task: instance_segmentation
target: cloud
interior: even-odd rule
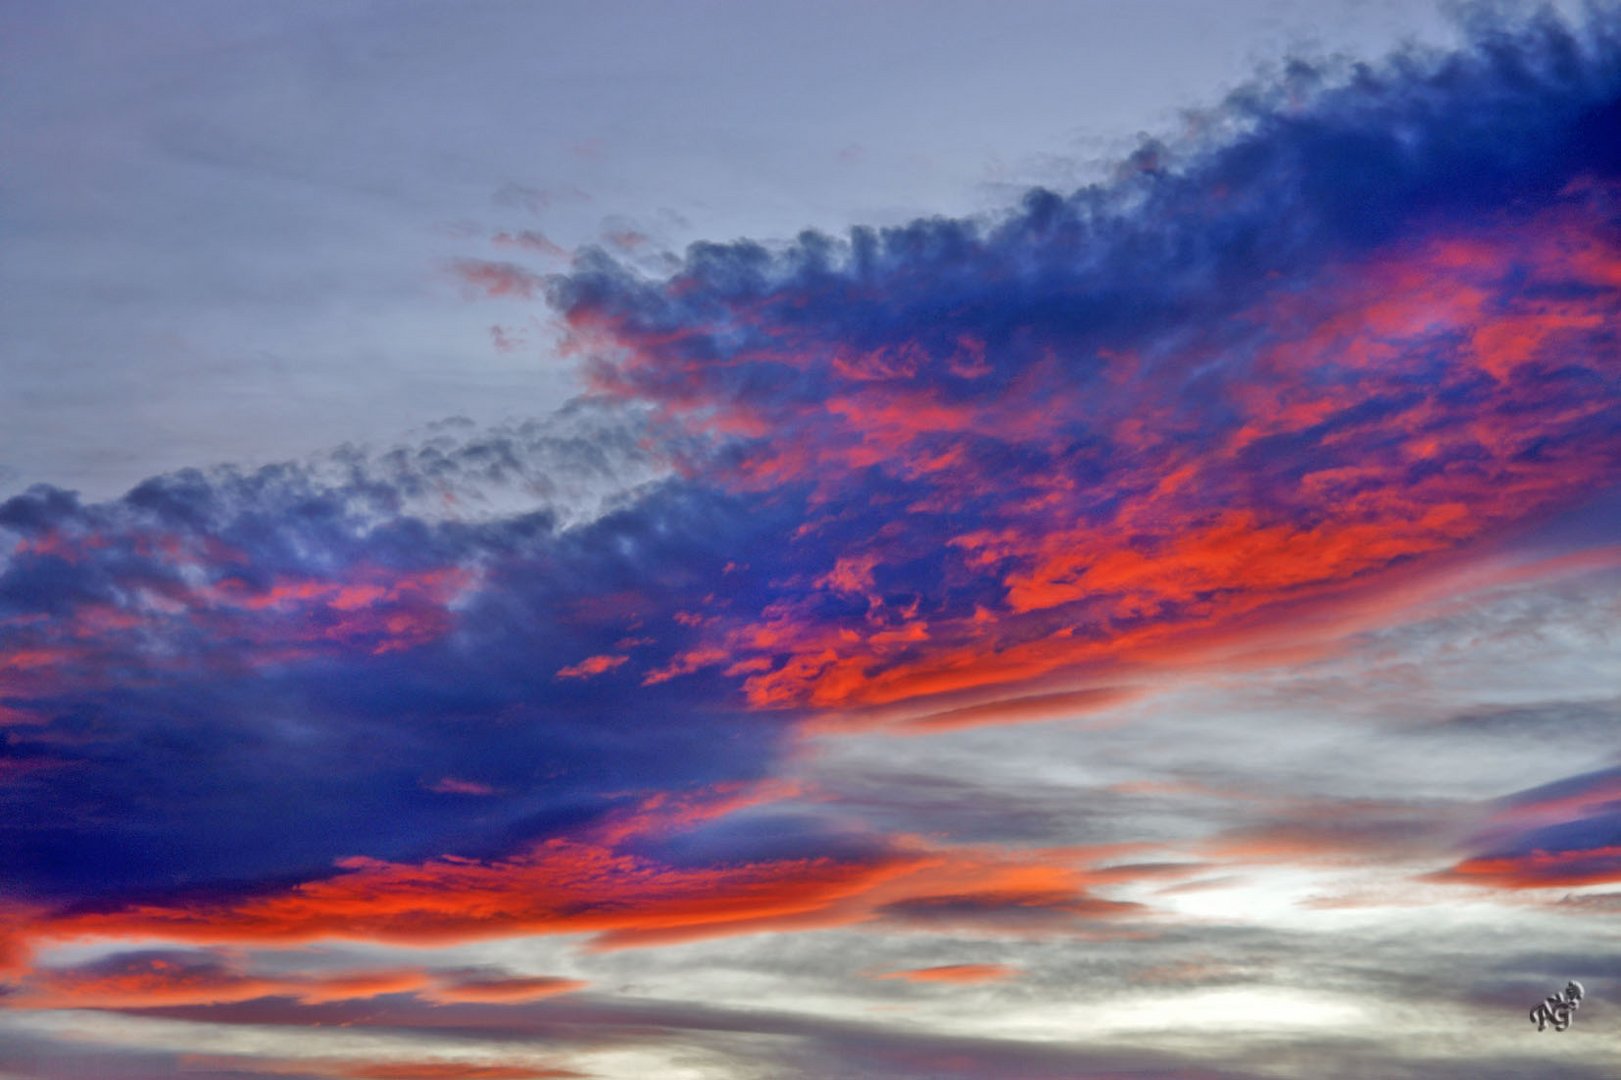
[[[50,1080],[76,1080],[90,1074],[108,1080],[150,1080],[181,1075],[209,1080],[282,1080],[289,1077],[310,1080],[561,1080],[588,1075],[571,1069],[523,1059],[527,1054],[493,1062],[486,1054],[459,1060],[455,1050],[412,1056],[347,1056],[306,1054],[283,1056],[247,1053],[192,1053],[130,1047],[99,1046],[89,1039],[59,1040],[24,1035],[0,1042],[0,1069],[11,1075]]]
[[[975,983],[1000,981],[1015,977],[1018,973],[1016,968],[1000,964],[951,964],[882,973],[873,977],[881,979],[899,979],[912,982]]]
[[[27,968],[31,951],[26,937],[19,931],[24,922],[21,911],[0,909],[9,925],[7,929],[0,931],[0,979],[15,971],[21,971]]]
[[[1267,1037],[1285,1061],[1330,1062],[1386,1077],[1508,1077],[1527,1065],[1513,1049],[1527,1006],[1571,977],[1582,978],[1597,1003],[1609,979],[1605,963],[1580,957],[1580,932],[1567,936],[1568,950],[1480,948],[1479,928],[1424,920],[1404,928],[1383,923],[1314,934],[1257,923],[1166,926],[1159,937],[1122,941],[1070,940],[1043,935],[1023,942],[877,933],[857,928],[820,935],[778,935],[650,953],[589,958],[636,986],[620,996],[606,990],[557,996],[521,1004],[433,1003],[406,995],[314,1005],[283,998],[205,1007],[161,1007],[124,1014],[132,1019],[184,1020],[226,1033],[246,1023],[268,1038],[277,1028],[300,1040],[324,1028],[377,1036],[476,1039],[497,1061],[517,1059],[511,1048],[530,1044],[563,1057],[555,1062],[594,1075],[657,1069],[702,1050],[704,1075],[967,1077],[1130,1075],[1262,1076],[1250,1041],[1233,1039],[1234,1029],[1199,1026],[1204,1006],[1232,1008],[1214,988],[1286,1013],[1288,1000],[1361,999],[1381,1027],[1375,1037],[1363,1025]],[[960,987],[861,978],[861,972],[915,969],[965,961],[1019,966],[1020,978]],[[906,1004],[907,1023],[861,1012],[832,1015],[798,1006],[798,993],[839,993],[851,1008]],[[1481,1033],[1469,1052],[1442,1058],[1433,1055],[1434,1038],[1461,1025]],[[1568,1065],[1572,1078],[1602,1076],[1607,1046],[1598,1044]],[[1187,970],[1190,962],[1229,968],[1226,976]],[[1535,991],[1523,1006],[1515,987],[1527,979]],[[977,1004],[968,1014],[959,1010],[962,993],[972,993]],[[1020,1034],[1000,1026],[1016,1010]],[[1115,1020],[1131,1027],[1123,1036],[1109,1033]],[[1141,972],[1164,981],[1140,984]]]
[[[1143,905],[1074,895],[1067,891],[1035,888],[985,888],[953,893],[926,894],[895,901],[881,909],[882,914],[897,925],[929,927],[939,930],[951,928],[986,931],[1053,932],[1073,923],[1076,916],[1088,919],[1117,917],[1143,913]]]
[[[443,777],[428,786],[429,790],[441,794],[473,795],[480,796],[496,794],[496,789],[487,784],[455,777]]]
[[[1621,882],[1621,769],[1608,768],[1548,783],[1501,799],[1474,839],[1485,851],[1428,876],[1430,880],[1511,890],[1580,887]]]
[[[1081,691],[1116,685],[1119,672],[1240,641],[1452,560],[1617,484],[1614,328],[1621,313],[1618,204],[1616,26],[1600,16],[1581,35],[1547,18],[1493,31],[1476,51],[1340,72],[1299,67],[1289,87],[1253,87],[1228,101],[1216,140],[1157,155],[1158,166],[1068,197],[1039,191],[995,222],[935,218],[837,239],[812,233],[778,249],[749,241],[695,245],[672,277],[653,280],[597,251],[547,285],[600,394],[658,405],[669,424],[698,441],[688,468],[715,484],[793,513],[768,594],[713,601],[703,643],[652,675],[655,682],[712,667],[735,676],[753,708],[860,710],[938,696],[949,719],[955,697],[1066,677]]]
[[[1158,868],[1120,868],[1101,864],[1120,850],[1120,844],[1097,850],[1016,851],[989,847],[935,846],[915,838],[873,838],[865,851],[797,857],[765,855],[745,861],[735,840],[724,863],[657,856],[668,830],[681,831],[751,804],[724,794],[713,812],[662,802],[575,836],[556,835],[502,859],[480,860],[451,855],[411,864],[356,857],[340,860],[336,875],[242,897],[177,894],[37,917],[29,929],[38,939],[155,938],[202,943],[297,942],[331,938],[428,945],[528,934],[592,934],[597,949],[679,942],[733,934],[856,924],[882,916],[894,920],[941,920],[1021,929],[1005,916],[1038,912],[1049,929],[1078,928],[1088,922],[1138,914],[1142,905],[1091,898],[1087,886],[1155,875]],[[768,847],[782,839],[769,830],[760,837]],[[830,838],[817,837],[817,848],[831,851]]]
[[[542,1080],[577,1077],[584,1075],[571,1070],[519,1065],[490,1065],[450,1062],[369,1062],[365,1063],[343,1063],[337,1066],[337,1075],[358,1080]]]
[[[178,1005],[203,1005],[254,1000],[271,996],[285,996],[310,1004],[361,999],[421,989],[429,984],[429,975],[419,970],[358,971],[305,977],[282,977],[248,973],[230,958],[217,953],[173,950],[151,950],[116,954],[90,964],[73,967],[44,967],[33,970],[13,993],[3,999],[6,1007],[28,1009],[110,1009]]]
[[[283,1001],[224,1006],[152,1009],[146,1015],[217,1024],[254,1023],[269,1026],[343,1025],[373,1030],[442,1032],[447,1029],[474,1033],[483,1041],[509,1044],[578,1045],[582,1050],[676,1042],[709,1051],[720,1075],[752,1076],[767,1068],[772,1075],[813,1080],[829,1076],[860,1075],[905,1080],[946,1077],[974,1080],[1014,1076],[1046,1080],[1092,1075],[1125,1074],[1159,1080],[1248,1080],[1258,1074],[1138,1048],[1079,1048],[1061,1043],[1046,1045],[1013,1039],[963,1037],[922,1030],[893,1030],[871,1024],[800,1015],[763,1008],[733,1009],[690,1003],[559,999],[524,1006],[446,1005],[429,1007],[393,1000],[361,1009],[345,1006],[302,1006]]]
[[[1477,817],[1474,807],[1429,800],[1317,799],[1278,800],[1253,814],[1252,823],[1228,829],[1201,845],[1202,851],[1215,861],[1231,864],[1275,861],[1298,864],[1362,864],[1436,855],[1447,848]]]
[[[565,258],[569,255],[568,251],[538,231],[525,229],[514,232],[499,232],[492,237],[492,242],[498,246],[512,246],[552,257]]]
[[[1076,691],[1034,695],[959,707],[908,719],[891,730],[906,733],[927,733],[980,724],[1068,718],[1104,711],[1142,696],[1143,691],[1135,688],[1102,686]]]
[[[433,1060],[387,1060],[319,1057],[271,1058],[242,1055],[186,1054],[175,1061],[182,1072],[195,1073],[219,1070],[219,1075],[286,1076],[328,1080],[562,1080],[586,1075],[572,1070],[534,1064],[472,1062],[443,1059]]]
[[[433,969],[418,967],[332,971],[306,975],[255,971],[233,952],[210,950],[151,949],[110,954],[93,962],[72,966],[40,966],[24,973],[0,1000],[6,1008],[21,1010],[58,1009],[114,1010],[246,1002],[275,998],[313,1005],[374,999],[386,995],[414,995],[425,1002],[522,1003],[585,989],[589,984],[583,980],[551,976],[517,976],[498,969]]]
[[[543,277],[513,263],[470,259],[460,259],[451,264],[451,271],[466,284],[492,298],[510,297],[531,298],[539,294],[545,284]]]
[[[1489,849],[1430,876],[1432,880],[1513,890],[1581,887],[1621,882],[1621,803],[1618,799],[1617,770],[1606,770],[1540,788],[1511,800],[1484,835]]]
[[[630,658],[625,654],[599,654],[585,659],[576,664],[566,666],[558,670],[556,678],[589,678],[612,670],[626,663]]]
[[[421,995],[429,1000],[448,1002],[517,1003],[532,1001],[585,989],[589,984],[583,980],[544,976],[524,977],[474,974],[438,986]]]
[[[1621,767],[1605,769],[1553,782],[1504,799],[1495,821],[1521,826],[1536,824],[1551,824],[1578,819],[1588,814],[1621,810]]]
[[[497,206],[522,209],[533,214],[539,214],[559,203],[590,201],[591,196],[581,189],[571,186],[540,188],[509,182],[492,194],[492,202]]]
[[[0,504],[0,696],[5,712],[3,815],[9,839],[0,858],[10,899],[50,905],[152,889],[234,893],[330,874],[334,860],[349,855],[408,860],[444,852],[497,856],[638,797],[629,784],[674,791],[760,776],[780,731],[736,726],[716,680],[700,677],[654,691],[640,687],[641,669],[603,673],[579,690],[551,676],[588,655],[608,655],[631,633],[680,651],[693,635],[674,615],[692,605],[690,583],[720,576],[727,561],[710,541],[718,524],[742,508],[670,481],[620,510],[564,520],[531,497],[526,512],[428,513],[440,490],[472,495],[550,462],[611,483],[619,460],[636,474],[635,437],[583,409],[544,426],[429,444],[397,455],[340,454],[308,466],[189,471],[148,480],[117,501],[86,504],[70,493],[42,485]],[[450,777],[490,788],[484,800],[448,799],[433,789]]]

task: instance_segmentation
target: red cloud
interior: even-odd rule
[[[622,654],[614,655],[594,655],[583,660],[576,664],[563,667],[555,675],[559,678],[590,678],[611,671],[627,662],[630,657]]]
[[[421,989],[429,984],[429,974],[418,970],[367,971],[305,977],[290,977],[249,974],[221,956],[148,952],[134,954],[76,968],[39,968],[29,973],[17,992],[3,999],[8,1008],[137,1008],[168,1005],[204,1005],[246,1001],[269,996],[289,996],[309,1004],[358,999]]]
[[[884,882],[921,868],[920,858],[903,854],[863,861],[799,860],[698,869],[673,868],[589,842],[556,838],[524,854],[489,864],[451,856],[420,864],[401,864],[361,858],[343,860],[340,875],[234,905],[134,905],[116,912],[65,916],[50,927],[51,934],[110,936],[146,935],[204,942],[305,940],[332,937],[411,943],[434,943],[526,933],[599,933],[627,943],[641,937],[671,940],[727,931],[739,924],[762,924],[814,916],[831,922],[842,901],[863,895]]]
[[[1611,844],[1617,810],[1621,810],[1621,769],[1611,768],[1556,781],[1500,801],[1497,809],[1475,841],[1491,853],[1466,859],[1428,878],[1456,884],[1475,884],[1505,889],[1570,888],[1621,881],[1621,846]]]
[[[873,976],[880,979],[900,979],[916,982],[977,983],[1006,980],[1014,977],[1020,972],[1016,967],[1000,964],[955,964],[889,972]]]
[[[17,917],[11,928],[0,929],[0,978],[12,972],[27,970],[31,952],[26,937],[19,931],[23,921]],[[15,917],[0,911],[0,917],[10,919]]]
[[[1568,888],[1621,882],[1621,846],[1605,846],[1593,848],[1553,852],[1535,851],[1526,854],[1476,857],[1465,860],[1444,871],[1431,875],[1428,879],[1455,884],[1473,884],[1511,890],[1561,887]]]
[[[798,783],[790,781],[767,780],[753,783],[721,781],[695,792],[680,793],[659,791],[644,798],[631,810],[614,815],[596,830],[596,836],[602,842],[613,846],[633,837],[659,836],[687,830],[704,823],[751,808],[792,799],[805,793]]]
[[[561,1080],[585,1075],[571,1070],[519,1065],[479,1065],[447,1062],[419,1063],[380,1062],[341,1065],[336,1075],[355,1080]]]
[[[993,723],[1000,724],[1074,717],[1104,711],[1140,698],[1145,691],[1132,687],[1107,686],[1079,690],[1027,696],[963,706],[906,718],[887,729],[898,734],[923,734]],[[837,717],[818,721],[815,726],[820,729],[837,727]]]
[[[269,997],[290,998],[307,1005],[368,999],[384,995],[411,993],[428,1002],[519,1003],[582,990],[589,984],[581,980],[549,976],[514,976],[461,971],[439,972],[415,968],[341,972],[316,975],[250,973],[229,956],[213,952],[147,951],[120,955],[77,967],[44,967],[25,972],[3,1002],[9,1008],[136,1009],[169,1006],[204,1006],[253,1001]]]
[[[300,941],[331,937],[428,945],[525,933],[595,933],[597,948],[660,944],[716,935],[858,923],[945,898],[954,906],[1020,905],[1037,896],[1043,914],[1062,920],[1105,918],[1137,912],[1138,906],[1088,897],[1087,886],[1121,881],[1122,869],[1101,864],[1131,849],[1131,845],[1037,851],[942,847],[900,836],[876,854],[858,858],[785,859],[678,868],[620,849],[626,840],[673,831],[791,793],[789,788],[722,785],[706,796],[648,799],[636,810],[580,836],[552,838],[510,858],[485,862],[450,855],[414,865],[364,858],[343,859],[335,876],[243,900],[134,902],[119,909],[59,915],[33,924],[32,932],[46,938],[135,937],[206,943]],[[360,991],[365,986],[330,980],[319,984],[282,985],[279,990],[303,996]],[[272,991],[227,972],[231,1001]]]
[[[421,994],[426,999],[440,1002],[519,1003],[582,990],[589,985],[585,981],[555,977],[508,977],[504,978],[471,978],[438,986]]]
[[[368,998],[381,995],[415,991],[429,985],[430,977],[426,972],[415,970],[389,970],[360,972],[323,976],[287,986],[293,996],[306,1003],[316,1003]]]
[[[140,965],[131,965],[120,971],[95,973],[41,971],[33,973],[25,990],[6,999],[9,1008],[99,1008],[137,1005],[200,1004],[250,1000],[272,994],[278,984],[219,970],[195,972],[170,971],[168,962],[156,960]]]

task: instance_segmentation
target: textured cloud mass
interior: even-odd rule
[[[1231,103],[1219,126],[1237,132],[1170,171],[1157,164],[1114,189],[1028,196],[1021,211],[989,224],[935,219],[839,242],[811,234],[778,252],[750,243],[695,248],[673,278],[650,282],[599,256],[553,286],[602,391],[662,404],[674,423],[712,436],[715,456],[700,465],[715,482],[796,508],[791,565],[773,568],[772,595],[713,602],[707,643],[666,671],[725,663],[755,706],[864,706],[1023,681],[1067,669],[1131,663],[1241,632],[1487,540],[1614,483],[1617,473],[1616,325],[1621,287],[1615,228],[1613,57],[1585,58],[1553,31],[1533,52],[1493,52],[1397,73],[1356,72],[1348,86],[1311,93],[1312,72],[1298,72],[1305,104],[1258,92]]]
[[[1557,782],[1509,782],[1456,748],[1490,741],[1490,715],[1449,716],[1381,737],[1445,745],[1475,787],[1448,791],[1431,777],[1278,767],[1275,789],[1220,770],[1242,754],[1267,764],[1273,718],[1260,689],[1231,722],[1156,741],[1163,776],[1103,775],[1142,752],[1127,734],[1066,766],[1100,770],[1085,783],[991,776],[1001,746],[978,742],[980,776],[827,766],[816,746],[895,733],[971,740],[989,726],[1045,720],[1174,726],[1153,704],[1182,678],[1314,661],[1462,580],[1488,592],[1580,572],[1611,583],[1621,466],[1621,16],[1596,10],[1582,23],[1483,24],[1458,54],[1408,53],[1379,66],[1297,64],[1202,115],[1182,144],[1144,146],[1110,183],[1064,195],[1037,189],[1004,214],[769,243],[697,244],[668,277],[589,249],[560,274],[469,258],[453,268],[471,290],[550,302],[594,394],[553,419],[372,456],[348,449],[313,463],[163,474],[103,503],[43,484],[0,504],[0,969],[8,1012],[92,1009],[206,1025],[367,1025],[640,1053],[657,1030],[703,1061],[765,1061],[787,1076],[1299,1075],[1313,1053],[1374,1062],[1366,1046],[1307,1043],[1297,1059],[1189,1068],[1130,1048],[1130,1022],[1081,1015],[1102,1049],[1071,1055],[971,1027],[939,1038],[702,1006],[628,1005],[573,969],[514,970],[468,960],[322,959],[321,949],[464,948],[565,937],[602,964],[629,947],[718,948],[741,935],[865,932],[904,941],[1093,942],[1130,987],[1202,991],[1212,1015],[1264,1013],[1306,1032],[1362,1013],[1344,1002],[1374,977],[1343,959],[1281,1000],[1224,998],[1245,962],[1209,960],[1174,934],[1232,916],[1209,898],[1273,875],[1371,870],[1298,899],[1285,916],[1467,896],[1530,908],[1547,894],[1621,883],[1621,772],[1578,751],[1546,751]],[[1039,958],[918,948],[815,975],[905,1003],[932,993],[1035,1005],[1036,988],[1068,985]],[[550,1060],[364,1060],[318,1047],[283,1061],[213,1042],[187,1066],[227,1076],[579,1076]],[[1540,988],[1488,970],[1457,1015]],[[513,258],[562,254],[534,231],[502,235]],[[1304,682],[1303,709],[1374,692]],[[1577,892],[1561,913],[1613,912],[1614,894]],[[1397,687],[1422,678],[1383,654],[1365,662]],[[1613,690],[1559,706],[1613,720]],[[783,1039],[763,1058],[740,1043]]]

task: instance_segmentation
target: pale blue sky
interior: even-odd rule
[[[541,273],[565,264],[488,243],[500,230],[535,230],[567,249],[628,230],[649,236],[648,253],[703,239],[790,237],[801,228],[897,223],[919,215],[993,212],[1033,183],[1067,188],[1097,176],[1144,132],[1172,136],[1185,126],[1181,110],[1205,106],[1291,49],[1378,55],[1404,36],[1444,42],[1453,35],[1436,4],[1357,0],[1092,0],[1074,3],[420,3],[23,3],[0,12],[0,137],[9,149],[0,198],[0,492],[44,480],[106,497],[155,472],[215,461],[263,462],[315,452],[342,440],[394,441],[408,429],[457,413],[483,423],[547,413],[577,389],[567,365],[550,356],[543,304],[525,299],[477,300],[446,268],[455,258],[523,259]],[[494,348],[492,324],[517,345]]]

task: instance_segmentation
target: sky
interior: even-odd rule
[[[16,3],[0,18],[0,619],[0,1078],[949,1080],[1614,1077],[1621,1042],[1621,7],[1252,0],[1039,3]],[[1576,980],[1584,994],[1567,1030],[1538,1030],[1529,1011]]]

